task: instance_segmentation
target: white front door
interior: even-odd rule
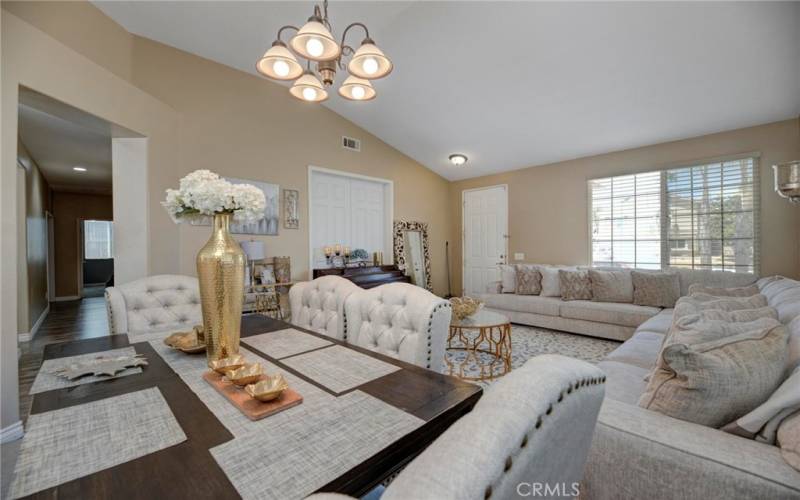
[[[485,292],[488,283],[499,280],[500,276],[498,265],[507,262],[507,186],[503,185],[463,191],[462,197],[463,203],[462,227],[463,231],[463,295]]]

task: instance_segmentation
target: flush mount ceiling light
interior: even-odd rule
[[[74,166],[73,169],[74,171],[81,172],[85,172],[88,170],[84,167],[78,166]]]
[[[340,43],[336,43],[328,17],[327,0],[321,6],[315,5],[313,14],[301,28],[289,25],[280,28],[271,47],[256,64],[257,72],[269,78],[283,81],[296,80],[290,90],[291,94],[301,100],[319,103],[327,99],[328,93],[326,89],[334,84],[337,70],[348,71],[350,75],[342,84],[337,93],[349,100],[363,101],[372,99],[377,95],[369,80],[383,78],[392,71],[393,65],[370,37],[368,29],[363,23],[353,22],[344,29]],[[365,37],[357,50],[344,43],[349,30],[357,26],[365,31]],[[286,44],[280,37],[286,29],[297,32]],[[306,71],[298,58],[306,59]]]
[[[461,154],[453,154],[448,157],[450,161],[453,165],[458,166],[462,165],[466,163],[468,159],[465,155]]]

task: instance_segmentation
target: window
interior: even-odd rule
[[[645,173],[589,180],[592,264],[596,266],[615,266],[657,269],[671,267],[718,270],[753,273],[757,270],[758,175],[756,158],[748,157]]]
[[[101,259],[113,259],[113,223],[110,221],[86,220],[84,223],[84,256],[86,260]]]

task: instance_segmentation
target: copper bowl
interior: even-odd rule
[[[164,343],[174,349],[176,349],[186,353],[195,353],[204,352],[206,349],[206,345],[202,342],[198,341],[197,332],[193,330],[189,332],[178,332],[171,335],[164,339]]]
[[[235,354],[228,357],[213,361],[210,363],[210,367],[219,374],[226,375],[230,372],[238,369],[245,365],[245,359],[243,355],[239,354]]]
[[[249,384],[253,384],[261,379],[263,374],[263,366],[259,363],[254,363],[250,364],[245,364],[240,368],[227,372],[226,377],[233,383],[238,386],[245,386]]]
[[[288,383],[285,379],[282,374],[278,374],[255,383],[255,384],[246,385],[245,390],[250,396],[259,401],[264,402],[271,401],[279,397],[288,387]]]

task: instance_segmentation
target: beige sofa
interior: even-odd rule
[[[607,374],[606,397],[599,419],[585,474],[581,497],[588,499],[653,498],[663,499],[800,498],[800,473],[785,462],[777,447],[737,436],[715,429],[676,419],[639,407],[637,403],[646,386],[645,377],[655,364],[663,337],[671,325],[673,309],[664,309],[638,327],[633,337],[607,356],[598,366]],[[771,281],[765,277],[757,282],[769,305],[776,308],[781,322],[790,329],[789,359],[800,359],[800,282],[785,278]],[[717,286],[739,286],[728,282],[730,276],[713,276]]]
[[[496,282],[489,286],[490,292],[475,294],[475,297],[483,301],[487,309],[503,313],[514,323],[540,327],[622,341],[629,339],[640,325],[661,313],[661,308],[637,305],[630,303],[614,303],[583,300],[565,301],[558,297],[550,297],[535,295],[517,295],[513,293],[501,293]],[[682,296],[687,294],[689,285],[696,283],[703,283],[709,286],[735,287],[749,285],[756,279],[753,275],[682,269],[674,269],[680,276]]]

